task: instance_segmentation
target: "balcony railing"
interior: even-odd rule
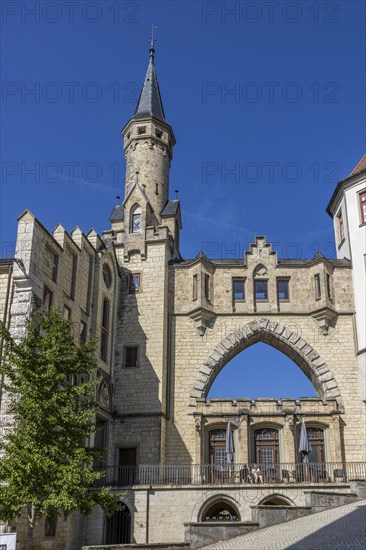
[[[249,486],[257,484],[275,484],[284,483],[307,484],[315,484],[346,482],[353,480],[366,480],[366,462],[347,463],[343,462],[328,462],[326,463],[282,463],[256,466],[249,464],[234,464],[223,468],[213,464],[197,465],[150,465],[122,466],[109,466],[101,468],[105,474],[101,479],[97,481],[96,485],[109,485],[121,487],[135,485],[212,485],[245,484]]]

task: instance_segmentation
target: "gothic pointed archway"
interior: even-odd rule
[[[197,398],[206,398],[211,385],[223,367],[236,355],[254,343],[263,342],[273,346],[293,360],[310,380],[318,394],[325,401],[330,398],[337,400],[338,404],[342,405],[341,395],[336,381],[329,367],[316,350],[295,332],[282,324],[265,318],[259,318],[238,329],[229,335],[213,350],[208,358],[200,367],[196,375],[195,381],[190,396],[190,404],[194,406]]]

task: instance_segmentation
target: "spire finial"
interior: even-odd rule
[[[152,25],[150,43],[150,50],[149,48],[150,56],[151,60],[154,61],[155,47],[154,30],[157,29],[157,25],[156,27],[153,23]]]

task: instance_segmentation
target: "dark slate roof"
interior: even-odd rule
[[[154,65],[154,51],[153,47],[150,51],[150,59],[144,82],[136,108],[134,115],[132,118],[135,119],[150,117],[154,117],[165,121],[165,116],[160,93],[157,77]]]
[[[172,200],[167,202],[163,209],[161,213],[161,217],[172,217],[176,216],[177,213],[179,208],[179,200]]]
[[[123,205],[116,205],[113,210],[109,218],[109,221],[113,222],[118,221],[123,221],[124,219],[124,209]]]
[[[358,176],[363,173],[366,173],[366,153],[358,163],[349,176],[344,179],[339,181],[335,189],[326,209],[326,212],[333,218],[332,210],[332,206],[335,199],[343,184],[355,176]]]
[[[308,267],[312,265],[321,259],[326,261],[330,263],[335,267],[349,267],[352,265],[350,259],[328,259],[322,256],[311,259],[279,259],[277,263],[278,267]],[[247,267],[243,259],[205,259],[214,265],[218,266]],[[181,259],[170,263],[175,263],[181,265],[189,265],[197,261],[198,257],[186,260]]]

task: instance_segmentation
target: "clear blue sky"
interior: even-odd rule
[[[156,26],[156,66],[167,119],[172,124],[177,140],[171,171],[171,197],[179,187],[183,213],[182,256],[194,257],[201,248],[212,257],[239,257],[255,234],[265,234],[282,257],[311,257],[318,249],[326,255],[334,255],[332,224],[324,210],[338,180],[347,176],[365,151],[365,4],[359,1],[321,2],[306,1],[288,2],[138,2],[82,2],[67,5],[63,2],[2,2],[2,97],[1,150],[1,257],[11,254],[16,232],[16,217],[27,207],[51,230],[60,221],[69,232],[77,224],[86,232],[92,227],[99,231],[109,228],[108,218],[118,195],[123,195],[124,163],[120,131],[132,114],[148,61],[148,40],[152,21]],[[30,12],[38,4],[40,12]]]

